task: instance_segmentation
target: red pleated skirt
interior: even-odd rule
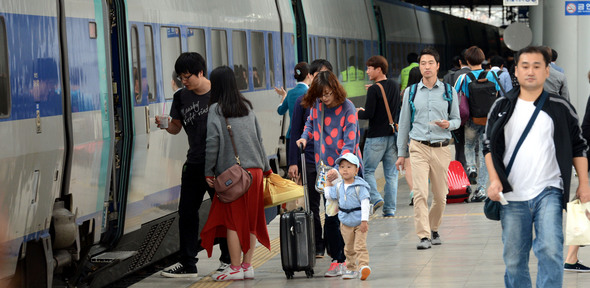
[[[252,183],[248,191],[241,197],[230,203],[223,203],[216,197],[213,198],[211,207],[207,221],[201,233],[201,244],[203,248],[207,250],[209,258],[212,254],[212,250],[215,238],[227,238],[227,229],[236,231],[238,235],[243,254],[250,250],[250,234],[256,235],[258,241],[270,250],[270,242],[265,219],[263,195],[263,171],[259,168],[245,169],[252,174]]]

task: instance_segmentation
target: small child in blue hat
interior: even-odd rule
[[[347,269],[342,276],[343,279],[352,279],[360,277],[361,281],[367,279],[371,272],[369,265],[369,254],[367,248],[366,241],[368,230],[368,223],[370,211],[370,196],[369,192],[370,186],[365,180],[357,176],[360,165],[359,160],[353,153],[346,153],[337,159],[338,171],[343,180],[336,183],[327,182],[325,197],[328,199],[337,199],[339,208],[338,217],[341,223],[341,232],[345,245],[344,252],[346,256],[346,263]]]

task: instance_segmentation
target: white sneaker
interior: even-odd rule
[[[325,274],[324,276],[327,277],[334,277],[341,276],[343,271],[343,263],[339,263],[335,261],[333,262],[332,262],[329,269]]]
[[[242,268],[241,267],[237,270],[232,269],[231,267],[227,267],[226,269],[215,278],[212,278],[216,281],[223,281],[240,280],[244,280],[244,272]]]
[[[220,265],[217,270],[213,273],[211,277],[212,279],[216,279],[224,270],[230,266],[230,264],[220,261]]]
[[[192,269],[187,269],[187,267],[185,267],[179,262],[176,263],[162,270],[161,275],[161,276],[171,278],[179,278],[194,277],[198,277],[198,272],[196,266]]]
[[[358,274],[359,275],[357,271],[346,270],[342,275],[342,279],[354,279],[358,278]]]
[[[363,266],[359,269],[360,275],[360,280],[366,280],[369,276],[371,273],[371,268],[368,266]]]
[[[244,279],[254,279],[254,271],[253,266],[251,266],[247,268],[248,269],[242,267],[242,268],[244,275]]]

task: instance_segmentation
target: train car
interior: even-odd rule
[[[402,69],[408,65],[406,57],[410,52],[419,53],[422,48],[429,46],[434,47],[441,55],[439,74],[440,79],[451,67],[452,56],[459,55],[462,50],[474,45],[480,46],[486,55],[497,54],[502,55],[499,28],[479,22],[472,21],[436,11],[432,11],[422,7],[394,0],[375,0],[374,7],[379,34],[380,52],[388,59],[390,68],[389,77],[399,77]]]
[[[395,77],[404,66],[406,54],[431,44],[448,54],[464,44],[496,43],[496,30],[482,24],[471,34],[450,34],[451,29],[463,29],[471,23],[396,1],[346,0],[243,0],[192,1],[188,0],[1,0],[0,11],[0,136],[4,147],[0,152],[0,227],[4,227],[0,233],[0,286],[7,284],[17,287],[101,287],[178,251],[178,207],[181,169],[188,149],[186,134],[170,135],[155,126],[154,116],[169,112],[173,94],[171,82],[174,63],[180,53],[190,51],[199,52],[206,58],[209,71],[221,65],[233,67],[241,92],[252,101],[263,132],[264,145],[273,170],[280,172],[286,166],[284,137],[288,119],[275,113],[281,100],[272,87],[294,88],[293,68],[297,62],[328,58],[354,104],[364,106],[364,85],[370,83],[364,72],[366,59],[375,54],[385,54],[391,63],[391,76]],[[211,204],[207,196],[199,209],[203,227]]]

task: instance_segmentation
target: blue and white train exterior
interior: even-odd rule
[[[289,119],[276,114],[280,100],[272,87],[294,88],[293,69],[297,62],[325,58],[331,61],[354,102],[363,105],[364,85],[370,82],[362,72],[344,75],[350,66],[364,72],[366,59],[375,54],[385,55],[390,61],[390,77],[396,77],[405,65],[406,54],[432,44],[441,52],[443,68],[450,57],[469,45],[478,45],[488,50],[501,50],[498,29],[391,0],[241,0],[0,0],[0,194],[0,286],[26,287],[83,286],[99,287],[178,251],[177,210],[179,198],[181,168],[186,158],[188,142],[184,133],[174,136],[156,128],[154,116],[168,111],[172,101],[171,76],[175,60],[181,52],[195,51],[205,55],[209,69],[225,64],[242,72],[243,94],[252,101],[263,131],[264,144],[274,169],[285,167],[283,136]],[[202,226],[209,210],[210,200],[206,198],[201,206]]]

